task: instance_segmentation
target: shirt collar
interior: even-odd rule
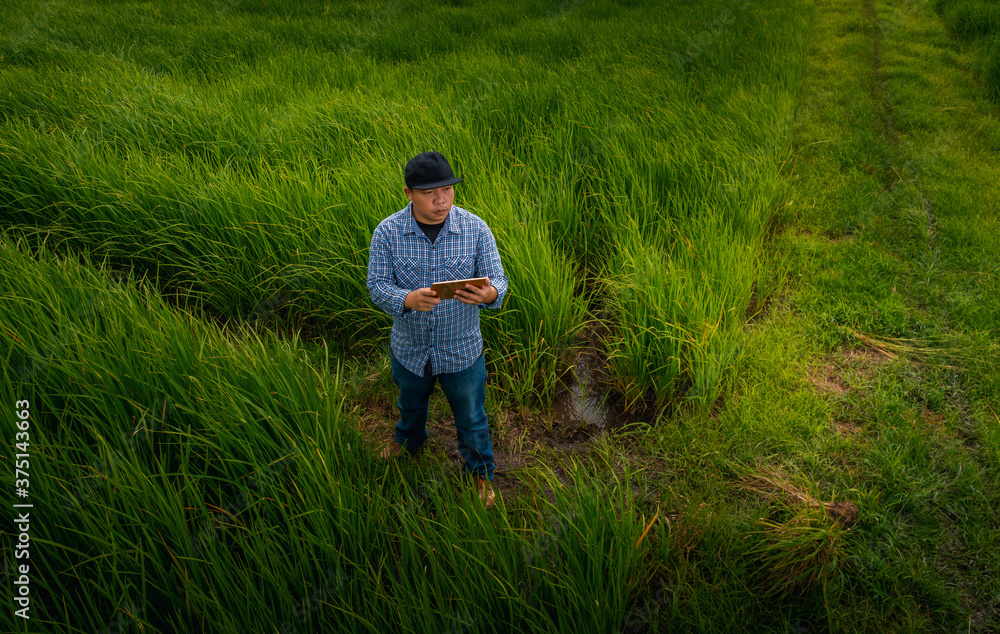
[[[448,233],[461,233],[461,224],[459,216],[460,209],[453,204],[443,224],[441,230]],[[410,201],[404,210],[406,218],[405,225],[404,234],[418,234],[418,226],[412,212],[412,201]]]

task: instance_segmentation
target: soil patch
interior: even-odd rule
[[[809,369],[807,375],[809,380],[816,388],[819,392],[839,396],[845,394],[849,387],[840,374],[838,369],[833,363],[826,363]]]
[[[853,384],[860,380],[870,379],[878,369],[890,361],[890,357],[882,352],[865,348],[853,348],[839,352],[831,359],[807,370],[807,378],[819,392],[838,396],[842,396],[851,390]]]
[[[845,437],[852,438],[859,438],[863,431],[861,426],[856,421],[846,420],[835,420],[834,425],[838,433]]]

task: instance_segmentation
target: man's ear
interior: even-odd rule
[[[408,199],[412,201],[412,193],[409,187],[405,186],[404,185],[404,190],[403,188],[404,193]]]

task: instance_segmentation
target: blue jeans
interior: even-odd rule
[[[482,475],[492,482],[495,465],[485,406],[485,396],[486,368],[483,354],[468,368],[459,372],[420,376],[414,374],[401,365],[390,353],[392,377],[399,390],[398,406],[401,417],[395,428],[395,441],[412,453],[421,447],[429,436],[426,426],[429,409],[429,400],[438,379],[454,415],[459,452],[465,460],[463,468],[467,473]]]

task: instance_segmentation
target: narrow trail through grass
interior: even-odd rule
[[[1000,543],[1000,422],[996,415],[1000,358],[1000,306],[996,293],[1000,146],[1000,115],[969,72],[973,62],[950,37],[927,3],[855,2],[817,1],[814,30],[801,91],[780,232],[773,246],[785,254],[788,289],[754,325],[740,388],[709,421],[710,436],[689,452],[705,455],[713,447],[727,446],[729,457],[753,473],[783,474],[776,480],[815,486],[818,500],[847,499],[856,505],[860,516],[849,532],[834,536],[843,557],[829,572],[821,598],[792,600],[784,626],[796,631],[995,631],[1000,625],[1000,561],[995,544]],[[727,475],[727,459],[718,460],[719,490],[743,481]],[[788,554],[794,543],[773,539],[771,546]]]

